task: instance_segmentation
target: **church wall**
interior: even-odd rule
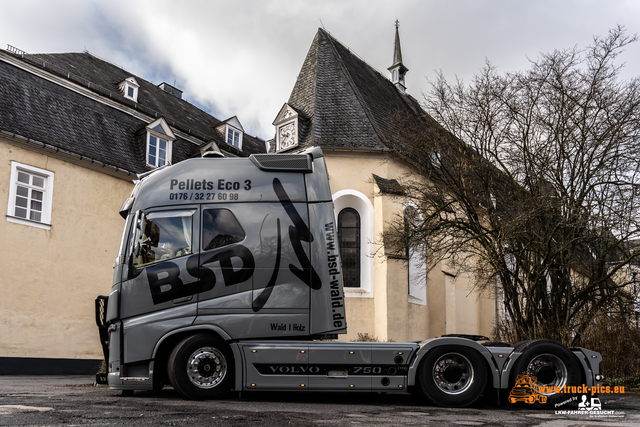
[[[397,212],[401,212],[402,202],[387,195],[380,194],[374,182],[372,173],[388,179],[400,178],[407,171],[403,166],[390,160],[384,155],[365,153],[340,153],[325,151],[325,158],[327,163],[332,191],[335,194],[347,190],[353,190],[361,193],[369,199],[373,208],[374,217],[373,238],[376,244],[371,247],[369,255],[373,260],[373,292],[366,294],[359,290],[345,289],[348,333],[339,339],[354,340],[358,333],[366,333],[383,341],[389,340],[402,341],[428,337],[427,307],[408,303],[408,290],[407,261],[403,259],[388,260],[380,244],[380,238],[386,222],[390,221]],[[341,206],[337,205],[337,215]]]
[[[387,225],[403,208],[402,200],[380,192],[373,179],[372,174],[388,179],[399,179],[409,170],[381,154],[351,152],[349,153],[324,150],[333,194],[343,194],[348,191],[358,192],[369,200],[373,210],[373,237],[376,244],[370,248],[372,275],[372,293],[358,289],[345,288],[348,334],[338,337],[342,340],[355,340],[359,333],[366,333],[383,341],[392,340],[396,342],[431,338],[448,333],[461,333],[490,335],[493,329],[494,317],[494,298],[480,295],[472,289],[473,278],[453,271],[442,261],[427,276],[426,306],[409,302],[407,260],[402,258],[388,258],[381,244],[381,234]],[[340,203],[336,202],[336,216],[344,206],[344,200]]]

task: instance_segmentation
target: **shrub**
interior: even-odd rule
[[[574,346],[586,348],[600,353],[604,357],[599,370],[605,377],[605,384],[610,386],[621,385],[631,389],[640,389],[640,329],[631,325],[627,318],[622,313],[603,313],[597,316],[581,336],[577,336],[571,331],[556,331],[547,337],[565,337],[565,344],[572,341]],[[494,339],[509,342],[513,344],[519,341],[542,338],[545,334],[534,337],[518,336],[507,320],[496,326],[494,333]]]
[[[377,337],[370,335],[367,333],[357,333],[356,338],[354,341],[359,342],[379,342],[379,340]]]

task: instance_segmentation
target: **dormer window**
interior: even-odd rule
[[[231,145],[236,146],[234,147],[240,148],[241,132],[229,126],[227,126],[227,133],[226,142]]]
[[[242,151],[242,146],[244,130],[241,124],[235,115],[234,116],[222,122],[216,129],[223,135],[224,141],[228,144],[233,146]]]
[[[138,90],[140,86],[134,77],[130,77],[121,82],[119,86],[121,91],[124,97],[132,100],[137,103]]]
[[[146,162],[148,166],[154,167],[160,167],[171,163],[172,153],[172,142],[176,139],[175,136],[164,119],[160,118],[147,126],[146,147]]]

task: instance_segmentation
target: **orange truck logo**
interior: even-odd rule
[[[543,395],[538,392],[537,378],[529,372],[525,372],[517,376],[515,384],[511,390],[508,399],[509,403],[524,402],[531,404],[538,402],[541,404],[545,404],[547,400],[547,396]]]

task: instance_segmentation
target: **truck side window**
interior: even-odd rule
[[[242,241],[245,237],[245,233],[238,221],[231,211],[227,209],[208,209],[203,211],[203,238],[202,240],[203,250],[210,250],[225,246]]]
[[[136,267],[183,256],[192,253],[193,210],[182,211],[160,212],[150,213],[138,220],[134,242],[135,247],[133,263]]]

